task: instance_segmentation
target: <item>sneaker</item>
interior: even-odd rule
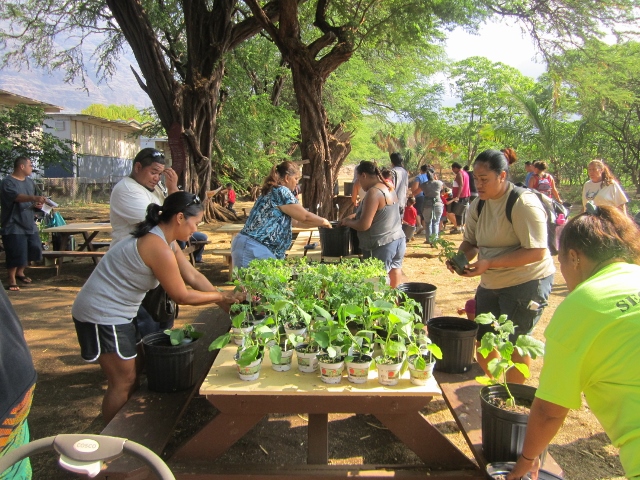
[[[457,234],[462,233],[460,229],[456,228],[452,228],[449,233],[452,234]]]

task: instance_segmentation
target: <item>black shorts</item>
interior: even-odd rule
[[[3,244],[5,249],[6,263],[7,268],[18,268],[28,266],[30,261],[40,261],[42,258],[42,244],[38,232],[30,234],[4,234],[2,237]]]
[[[125,360],[134,359],[137,355],[137,344],[140,340],[140,335],[134,322],[117,325],[102,325],[86,322],[81,322],[73,318],[78,340],[81,348],[81,355],[84,360],[88,362],[95,362],[102,353],[117,353],[119,357]]]

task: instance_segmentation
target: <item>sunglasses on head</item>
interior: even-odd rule
[[[143,159],[148,158],[154,158],[152,159],[160,158],[164,159],[165,158],[163,153],[159,151],[155,151],[153,152],[148,154],[143,157]]]
[[[185,208],[195,204],[195,205],[199,205],[201,202],[198,196],[199,195],[194,194],[192,200],[187,203],[185,207]]]

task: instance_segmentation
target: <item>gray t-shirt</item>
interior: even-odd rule
[[[375,213],[370,227],[367,231],[358,231],[359,246],[364,250],[372,250],[376,248],[390,243],[395,240],[405,237],[399,211],[399,202],[395,203],[390,203],[389,196],[385,194],[386,206]],[[356,219],[359,219],[362,213],[362,209],[365,202],[363,199],[356,212]],[[365,196],[371,194],[382,192],[384,194],[382,190],[376,187],[372,187]]]
[[[143,261],[138,251],[138,239],[130,236],[109,249],[78,294],[72,306],[72,315],[77,321],[106,325],[114,325],[130,323],[136,315],[142,301],[147,292],[159,284],[152,271]],[[164,235],[160,227],[156,226],[149,232],[165,239]]]
[[[32,202],[26,202],[16,203],[15,199],[20,194],[32,196],[36,195],[36,189],[35,184],[32,179],[28,177],[23,180],[19,180],[10,175],[4,178],[0,184],[0,198],[1,218],[2,234],[29,234],[36,233],[37,229],[34,219],[34,211]]]
[[[404,209],[406,205],[408,187],[409,185],[409,178],[407,170],[400,166],[395,166],[391,169],[394,173],[395,178],[394,181],[394,185],[398,199],[400,208]]]

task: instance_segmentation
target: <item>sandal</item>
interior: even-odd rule
[[[14,292],[19,292],[20,290],[19,286],[17,284],[13,284],[8,286],[8,290]]]
[[[15,278],[23,283],[28,284],[32,283],[32,279],[26,276],[20,276],[16,275]]]

